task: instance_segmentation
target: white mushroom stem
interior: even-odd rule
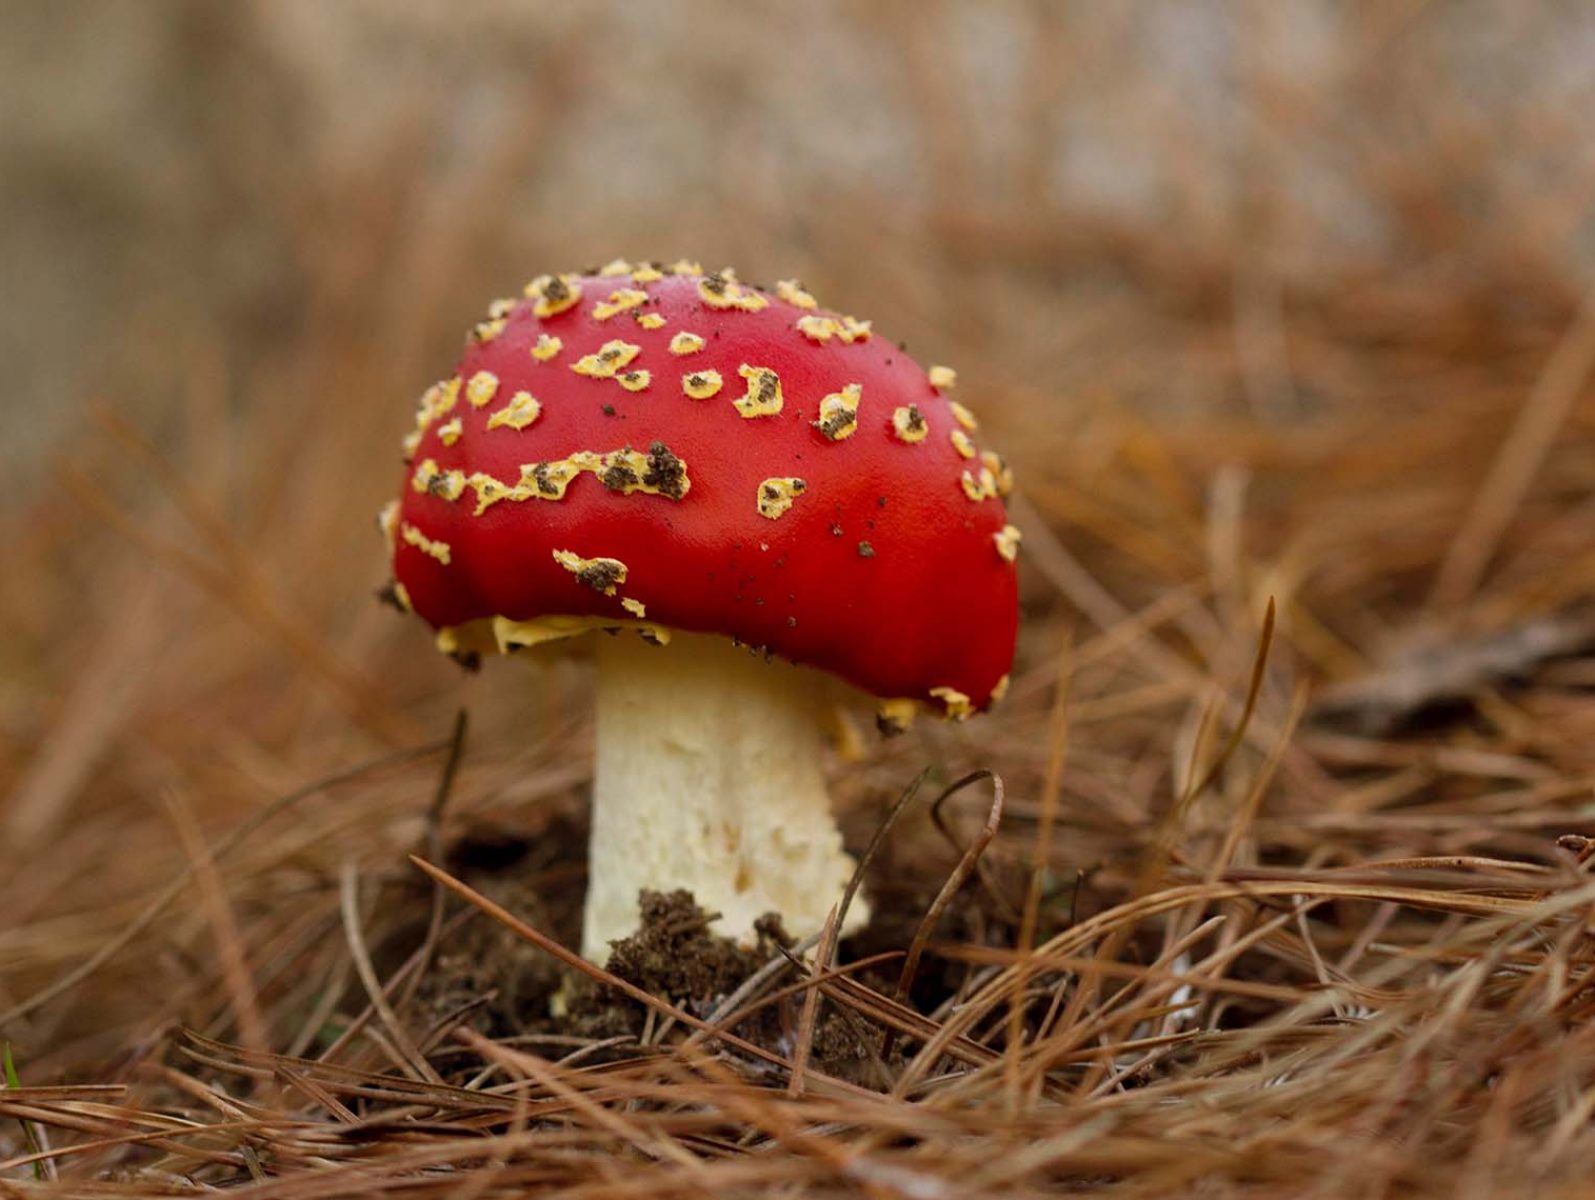
[[[626,632],[598,637],[597,758],[583,955],[598,962],[607,958],[610,941],[628,936],[639,926],[639,890],[688,889],[706,912],[721,914],[711,930],[743,941],[752,937],[755,920],[770,911],[781,913],[788,933],[800,938],[821,928],[855,869],[834,820],[823,774],[826,747],[820,713],[825,681],[815,673],[764,659],[723,639],[677,633],[666,646],[653,646]],[[851,904],[845,930],[861,927],[869,911],[861,894]]]

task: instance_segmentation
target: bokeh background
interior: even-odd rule
[[[122,927],[151,888],[272,797],[353,761],[442,735],[462,702],[476,723],[456,805],[463,819],[525,824],[540,803],[580,796],[588,744],[583,669],[569,662],[465,677],[371,595],[386,577],[372,516],[400,482],[396,448],[423,387],[446,371],[487,302],[540,273],[623,257],[692,257],[760,281],[794,276],[928,362],[945,362],[1020,478],[1026,628],[1011,709],[965,727],[923,730],[838,773],[838,790],[866,832],[876,805],[924,762],[1003,769],[1022,836],[1045,768],[1046,701],[1065,639],[1084,646],[1059,871],[1109,860],[1164,808],[1216,695],[1243,683],[1270,596],[1281,617],[1256,735],[1278,732],[1295,689],[1357,680],[1393,642],[1474,633],[1577,604],[1595,585],[1595,411],[1586,382],[1593,318],[1581,307],[1595,267],[1595,8],[1585,4],[1319,0],[632,2],[345,0],[0,1],[0,468],[0,1011],[44,985]],[[431,766],[312,810],[232,864],[227,887],[249,954],[295,944],[294,904],[324,906],[341,860],[398,875],[436,778]],[[6,1031],[45,1073],[110,1057],[162,1018],[214,1013],[208,917],[184,908],[85,988]],[[1436,764],[1329,742],[1287,760],[1276,814],[1377,809],[1365,791],[1347,801],[1331,768],[1433,783]],[[1531,765],[1466,759],[1489,786],[1594,770],[1589,709],[1557,695],[1562,732],[1542,746],[1543,712],[1514,727]],[[1541,830],[1461,824],[1400,832],[1428,851],[1542,844]],[[1305,859],[1390,835],[1332,822],[1271,833]],[[1544,830],[1578,811],[1577,789],[1557,795]],[[1136,613],[1134,654],[1102,634]]]

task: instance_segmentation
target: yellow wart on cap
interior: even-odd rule
[[[928,425],[916,404],[897,407],[892,414],[892,424],[895,435],[903,442],[912,444],[923,441],[928,432]]]
[[[762,294],[744,287],[735,280],[734,272],[727,268],[719,272],[706,275],[698,282],[698,294],[705,304],[714,309],[725,310],[733,309],[748,312],[757,312],[767,307],[769,302]]]
[[[489,416],[486,426],[489,430],[501,427],[507,427],[517,430],[524,429],[539,418],[541,411],[540,402],[528,392],[523,390],[515,393],[507,405]]]
[[[429,458],[423,461],[412,474],[411,489],[420,494],[430,494],[451,502],[458,499],[466,485],[464,473],[458,470],[443,471],[435,461]]]
[[[633,281],[640,284],[657,281],[665,277],[663,272],[655,266],[650,264],[643,264],[635,268],[632,272]]]
[[[626,611],[630,612],[639,619],[646,617],[646,607],[644,603],[634,598],[626,597],[621,600],[621,605]]]
[[[696,353],[702,350],[706,343],[704,338],[694,333],[683,331],[674,335],[669,344],[669,349],[672,354],[680,356]]]
[[[472,336],[480,344],[485,344],[497,338],[503,331],[507,324],[507,318],[498,317],[478,323],[472,328]]]
[[[698,261],[681,258],[670,264],[667,269],[669,273],[676,275],[703,275],[703,268]]]
[[[961,429],[950,430],[950,439],[957,453],[965,459],[974,458],[976,454],[976,448],[966,433]]]
[[[409,592],[402,582],[395,580],[391,586],[393,596],[402,610],[407,613],[414,613],[414,607]]]
[[[624,390],[635,392],[642,391],[648,387],[651,381],[651,373],[645,369],[624,372],[616,376],[616,380]]]
[[[599,269],[598,275],[602,277],[615,277],[632,275],[632,265],[629,261],[622,258],[615,258]]]
[[[682,390],[685,395],[694,399],[707,399],[718,393],[724,385],[719,371],[711,370],[688,373],[682,377]]]
[[[484,370],[480,370],[473,374],[465,386],[466,394],[472,406],[478,408],[484,407],[493,400],[499,386],[499,378],[493,373]]]
[[[997,493],[1001,496],[1005,497],[1012,493],[1014,482],[1013,472],[1001,456],[991,451],[983,451],[980,455],[980,460],[984,466],[992,475],[995,480]]]
[[[541,362],[547,362],[557,355],[563,348],[563,342],[561,338],[544,333],[540,333],[536,342],[531,349],[531,354],[533,358]]]
[[[663,315],[656,312],[650,312],[636,314],[635,319],[638,325],[644,329],[653,330],[663,327],[666,323],[666,319]]]
[[[929,368],[927,375],[929,383],[937,389],[950,389],[956,385],[957,375],[955,369],[942,365],[934,365]]]
[[[778,281],[775,286],[776,295],[784,301],[797,307],[812,310],[818,306],[815,297],[802,286],[800,282],[794,279]]]
[[[456,376],[448,380],[435,383],[424,392],[420,400],[416,417],[416,433],[423,432],[434,421],[451,411],[456,405],[461,384],[460,378]]]
[[[816,314],[809,314],[799,318],[795,326],[804,336],[818,343],[823,343],[835,336],[846,344],[870,339],[871,334],[871,322],[861,321],[849,316],[835,317]]]
[[[422,439],[422,431],[416,430],[408,434],[402,439],[403,460],[406,464],[412,461]]]
[[[449,565],[451,558],[450,545],[439,540],[430,539],[414,526],[404,522],[400,527],[400,536],[405,543],[418,549],[443,565]]]
[[[511,489],[507,497],[512,500],[533,499],[562,500],[570,483],[581,473],[581,467],[567,459],[521,465],[521,476],[515,488]]]
[[[628,566],[619,560],[606,557],[584,558],[569,550],[553,550],[552,555],[556,563],[577,577],[577,581],[604,595],[615,595],[617,586],[625,582],[628,574]]]
[[[518,302],[514,297],[497,298],[488,305],[488,317],[495,320],[505,318],[509,316]]]
[[[736,409],[744,418],[754,418],[779,414],[784,406],[780,378],[772,368],[753,366],[744,363],[738,367],[738,373],[747,383],[746,394],[733,402]]]
[[[957,423],[965,430],[972,432],[978,430],[978,423],[970,410],[957,401],[949,401],[949,407]]]
[[[968,696],[953,688],[946,686],[929,688],[929,694],[943,702],[947,717],[961,721],[967,719],[974,711]]]
[[[762,481],[758,487],[757,508],[761,515],[772,520],[778,519],[790,509],[798,496],[808,489],[806,481],[800,478],[788,477],[772,477]]]
[[[990,470],[983,467],[977,476],[966,470],[960,474],[960,486],[970,501],[979,502],[996,496],[996,481]]]
[[[456,416],[438,428],[438,434],[440,441],[446,446],[452,446],[463,435],[463,423],[461,418]]]
[[[996,683],[991,690],[990,699],[993,704],[1000,702],[1006,697],[1011,683],[1010,675],[1005,673]]]
[[[593,471],[608,490],[628,495],[637,492],[664,496],[676,500],[682,499],[692,487],[685,464],[661,441],[654,441],[646,454],[627,447],[598,456],[594,462],[590,452],[577,452],[587,458],[579,464],[580,468]]]
[[[512,486],[484,473],[473,474],[465,482],[477,492],[475,515],[479,516],[498,501],[562,500],[571,482],[584,471],[594,474],[609,491],[627,495],[640,492],[680,501],[692,487],[685,463],[661,441],[654,441],[646,453],[626,448],[601,454],[590,450],[577,451],[563,459],[521,465],[519,481]]]
[[[594,306],[593,315],[596,320],[606,321],[622,312],[638,307],[648,301],[648,294],[644,291],[632,288],[614,290],[606,300]]]
[[[540,318],[547,318],[569,310],[581,301],[582,285],[575,275],[562,275],[556,277],[542,276],[527,286],[527,294],[535,298],[533,312]]]
[[[819,408],[819,417],[813,424],[832,442],[843,440],[850,436],[857,428],[857,412],[861,397],[861,385],[857,383],[848,383],[838,392],[823,396]]]
[[[992,535],[999,555],[1006,561],[1011,562],[1015,561],[1022,536],[1021,531],[1015,526],[1008,524]]]
[[[612,340],[603,344],[597,352],[583,356],[570,369],[577,374],[595,378],[611,378],[627,367],[642,352],[639,345],[619,340]]]

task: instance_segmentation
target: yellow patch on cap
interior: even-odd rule
[[[724,385],[719,371],[711,370],[704,370],[683,375],[682,380],[682,392],[691,399],[707,399],[718,393]]]
[[[484,407],[493,400],[498,390],[500,381],[497,375],[481,369],[473,374],[465,386],[466,395],[471,405],[476,408]]]
[[[838,392],[827,395],[820,400],[819,417],[813,424],[827,438],[833,442],[843,440],[850,436],[857,429],[857,412],[861,397],[861,385],[857,383],[848,383]]]
[[[473,339],[480,344],[491,342],[501,334],[507,325],[507,320],[501,316],[490,320],[477,323],[472,330]]]
[[[1010,675],[1005,673],[996,683],[991,690],[990,699],[992,703],[1001,702],[1006,696],[1009,690],[1011,681]]]
[[[410,432],[402,439],[403,459],[405,463],[411,462],[418,449],[423,435],[420,429]]]
[[[779,414],[784,406],[780,378],[772,368],[743,364],[738,367],[738,373],[747,383],[746,394],[734,401],[734,406],[743,418],[754,418]]]
[[[990,470],[983,467],[976,476],[967,470],[962,472],[960,478],[960,487],[971,501],[979,502],[997,496],[996,479]]]
[[[451,558],[450,545],[439,540],[430,539],[414,526],[404,522],[400,527],[400,536],[405,543],[418,549],[443,565],[449,565]]]
[[[959,455],[964,458],[968,459],[976,457],[976,448],[966,433],[961,429],[955,429],[949,432],[950,441]]]
[[[555,550],[551,552],[555,562],[575,576],[578,582],[604,595],[615,596],[617,586],[625,582],[628,574],[628,567],[618,559],[604,557],[584,558],[569,550]]]
[[[615,277],[631,275],[633,270],[632,263],[622,258],[617,258],[602,266],[598,272],[601,277]]]
[[[965,430],[972,432],[978,430],[978,423],[971,411],[967,407],[956,401],[949,401],[949,407],[957,423]]]
[[[568,459],[521,465],[521,478],[514,489],[510,489],[509,498],[514,500],[529,499],[562,500],[571,482],[581,473],[582,467]]]
[[[928,433],[928,425],[916,404],[897,407],[892,414],[892,424],[894,433],[901,441],[911,444],[923,441]]]
[[[772,520],[778,519],[790,509],[798,496],[808,489],[806,481],[800,478],[788,477],[772,477],[764,480],[759,484],[757,498],[757,509],[762,516]]]
[[[992,535],[997,551],[1002,558],[1009,562],[1015,561],[1022,536],[1021,531],[1015,526],[1008,524]]]
[[[423,461],[412,474],[411,483],[412,490],[419,494],[429,494],[452,502],[460,497],[465,487],[465,477],[463,472],[458,470],[443,471],[434,460],[429,458]]]
[[[666,323],[666,319],[662,314],[654,312],[636,314],[635,319],[638,325],[644,329],[653,330],[663,327]]]
[[[685,463],[661,441],[654,441],[646,454],[627,447],[600,455],[585,451],[572,455],[568,461],[580,469],[592,471],[609,491],[628,495],[637,492],[664,496],[676,500],[682,499],[692,487]]]
[[[541,276],[527,287],[528,295],[534,298],[533,313],[540,318],[547,318],[569,310],[579,303],[582,297],[582,285],[575,275]]]
[[[414,612],[414,607],[409,592],[402,582],[394,581],[391,586],[392,593],[394,598],[404,612],[409,613]]]
[[[657,281],[664,278],[664,273],[656,266],[649,264],[644,264],[636,267],[632,272],[633,281],[640,284]]]
[[[701,300],[711,308],[719,310],[760,311],[767,307],[769,302],[763,295],[738,283],[733,272],[728,268],[719,272],[705,275],[700,279],[697,290]]]
[[[563,348],[563,342],[561,338],[544,333],[540,333],[536,342],[531,349],[531,354],[533,358],[541,362],[547,362],[556,356]]]
[[[871,335],[871,326],[869,321],[860,321],[848,316],[838,317],[816,314],[808,314],[798,319],[795,327],[806,337],[818,343],[823,343],[835,337],[847,344],[868,339]]]
[[[942,686],[929,688],[929,694],[942,701],[947,717],[961,721],[967,719],[974,711],[968,696],[951,687]]]
[[[927,372],[928,382],[937,389],[949,389],[955,386],[957,381],[957,374],[954,369],[943,365],[932,365]]]
[[[673,263],[667,268],[669,273],[677,275],[703,275],[703,269],[699,261],[680,258]]]
[[[686,464],[661,441],[653,442],[646,453],[628,447],[605,453],[579,449],[563,459],[521,465],[519,479],[513,486],[480,471],[464,481],[477,492],[477,503],[474,515],[479,516],[498,501],[562,500],[571,482],[583,472],[593,473],[609,491],[621,494],[643,493],[680,501],[692,487]]]
[[[694,333],[683,331],[674,335],[669,344],[669,349],[672,354],[682,356],[699,352],[707,345],[704,338]]]
[[[627,367],[642,352],[639,345],[619,340],[612,340],[603,344],[597,352],[583,356],[570,369],[577,374],[595,378],[612,378]]]
[[[496,502],[510,497],[515,490],[493,477],[484,473],[478,472],[469,476],[466,482],[476,493],[476,504],[473,515],[480,516]]]
[[[626,597],[621,600],[621,607],[640,619],[646,617],[646,607],[644,603],[634,598]]]
[[[523,390],[515,393],[507,405],[489,416],[486,426],[489,430],[501,427],[507,427],[517,430],[523,429],[535,422],[539,418],[541,411],[540,402],[528,392]]]
[[[419,402],[416,419],[417,432],[423,431],[434,421],[451,411],[456,405],[461,385],[461,380],[457,376],[448,380],[435,383],[424,392]]]
[[[983,451],[980,455],[980,461],[995,479],[997,493],[1005,498],[1012,492],[1014,485],[1014,478],[1012,470],[1001,456],[991,451]]]
[[[651,384],[651,374],[646,368],[622,373],[616,376],[616,380],[622,388],[629,391],[636,392],[644,390]]]
[[[518,302],[515,298],[507,297],[493,300],[488,306],[488,317],[495,320],[505,318],[509,316]]]
[[[776,295],[784,301],[797,307],[811,310],[817,308],[817,302],[814,296],[805,289],[800,282],[794,279],[778,281],[775,286]]]
[[[463,433],[463,422],[461,418],[456,416],[438,428],[438,434],[440,441],[446,446],[451,446],[457,442]]]
[[[596,320],[605,321],[619,314],[644,304],[649,298],[647,292],[637,289],[619,289],[612,292],[608,299],[594,306],[593,315]]]

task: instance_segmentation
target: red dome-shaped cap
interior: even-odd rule
[[[440,647],[459,654],[505,651],[587,628],[635,624],[656,637],[676,629],[724,635],[831,673],[880,699],[920,702],[954,717],[985,708],[1004,688],[1017,634],[1016,530],[1006,522],[1007,471],[998,456],[978,449],[974,417],[944,394],[954,381],[947,368],[925,370],[858,320],[823,310],[794,282],[767,292],[683,262],[669,269],[616,263],[593,275],[541,277],[516,301],[498,301],[470,340],[456,376],[428,390],[409,440],[402,499],[386,511],[398,598],[439,630]]]

